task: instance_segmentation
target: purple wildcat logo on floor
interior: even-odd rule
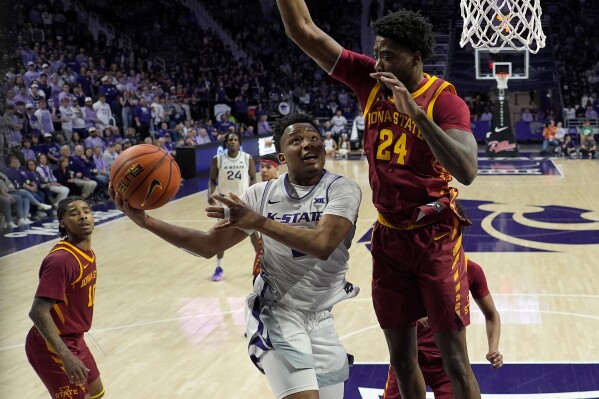
[[[521,204],[516,205],[496,203],[491,201],[459,200],[473,224],[464,230],[463,247],[466,252],[556,252],[563,251],[567,246],[590,245],[599,244],[599,220],[597,215],[588,210],[578,208],[549,205],[542,206]],[[370,243],[372,228],[357,241],[364,242],[370,251]]]
[[[473,369],[478,381],[483,399],[599,399],[599,364],[584,363],[568,364],[525,364],[508,364],[494,371],[489,364],[472,364]],[[357,363],[350,370],[350,376],[345,385],[345,399],[378,399],[382,397],[387,375],[388,364],[361,364]],[[433,398],[432,392],[427,392],[427,398]]]

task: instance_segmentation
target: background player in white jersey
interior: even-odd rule
[[[242,195],[248,187],[254,184],[256,180],[256,171],[254,159],[247,153],[243,152],[240,148],[240,137],[235,133],[229,133],[224,137],[223,144],[224,151],[214,156],[211,163],[209,184],[208,191],[208,203],[211,205],[216,205],[215,200],[211,197],[215,193],[225,195],[229,193],[233,193],[237,195]],[[221,281],[224,277],[223,261],[224,251],[217,254],[217,265],[212,276],[212,281]],[[257,251],[259,244],[259,238],[257,234],[251,236],[253,246]]]
[[[361,192],[357,183],[324,170],[325,154],[322,139],[310,115],[292,114],[282,118],[275,123],[274,138],[280,161],[288,165],[288,173],[268,182],[261,182],[249,188],[241,198],[233,194],[228,198],[213,196],[229,208],[211,207],[206,208],[208,217],[223,219],[207,232],[172,225],[149,216],[144,211],[131,208],[110,190],[117,207],[137,224],[176,246],[201,256],[210,257],[242,241],[252,230],[262,233],[264,247],[263,268],[254,285],[254,293],[248,297],[247,328],[250,357],[259,369],[265,373],[277,398],[300,399],[343,399],[344,381],[349,377],[348,362],[346,353],[337,336],[330,311],[333,305],[344,299],[354,297],[360,290],[345,280],[349,255],[348,251],[355,231],[355,224],[361,199]]]

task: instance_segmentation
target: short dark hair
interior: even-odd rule
[[[312,125],[316,131],[320,133],[318,127],[315,125],[313,116],[308,114],[300,113],[293,113],[285,116],[275,121],[273,125],[273,137],[276,151],[279,153],[281,152],[281,145],[280,141],[284,133],[286,128],[291,125],[298,123],[306,123]]]
[[[420,13],[407,10],[402,10],[388,14],[375,21],[372,25],[372,29],[377,36],[393,40],[399,45],[413,52],[419,51],[423,63],[431,57],[434,50],[435,42],[432,24],[424,17]]]
[[[235,132],[230,132],[225,135],[222,143],[222,147],[225,149],[227,149],[227,142],[230,136],[232,135],[236,135],[238,139],[239,144],[241,145],[241,135]]]
[[[65,228],[60,226],[60,222],[64,217],[67,212],[68,206],[72,203],[76,201],[83,201],[87,203],[91,208],[91,206],[87,199],[79,196],[71,196],[62,200],[58,203],[57,210],[57,218],[59,222],[59,233],[60,237],[67,237],[67,232]]]

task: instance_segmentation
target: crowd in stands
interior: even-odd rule
[[[555,60],[563,96],[564,110],[563,119],[581,118],[596,119],[599,108],[599,99],[597,95],[599,91],[599,32],[597,28],[597,18],[599,18],[599,6],[597,2],[585,1],[564,2],[558,1],[549,1],[543,12],[551,17],[551,29],[553,36]]]
[[[594,129],[591,125],[590,120],[585,120],[582,126],[576,129],[576,133],[572,134],[569,130],[563,127],[562,122],[555,123],[552,119],[545,124],[543,131],[543,141],[541,155],[555,156],[576,159],[597,159],[597,144],[594,135]]]
[[[141,142],[150,142],[174,153],[177,145],[201,145],[221,140],[227,132],[234,131],[243,136],[270,133],[269,115],[280,100],[298,104],[298,109],[326,117],[342,113],[345,121],[352,119],[359,111],[355,98],[343,87],[331,81],[323,71],[315,71],[311,62],[292,45],[282,32],[282,26],[274,8],[268,13],[253,12],[254,19],[263,23],[263,27],[241,23],[246,7],[260,7],[258,2],[230,1],[230,6],[222,9],[236,11],[221,17],[230,19],[231,34],[251,56],[239,61],[213,32],[202,29],[187,8],[175,2],[156,2],[130,7],[121,2],[84,2],[85,12],[63,7],[70,2],[26,0],[12,5],[15,17],[11,26],[2,27],[2,34],[12,46],[5,58],[5,78],[1,88],[5,102],[2,108],[0,147],[2,151],[0,170],[9,172],[2,193],[4,226],[29,223],[31,219],[42,217],[67,194],[76,193],[96,201],[105,200],[110,165],[122,150]],[[95,38],[86,26],[91,11],[111,21],[116,28],[133,39],[131,44],[121,40],[107,40],[101,31]],[[352,7],[352,15],[358,15],[359,1],[353,1],[333,7],[318,6],[325,21],[339,21],[339,16]],[[340,36],[348,47],[359,50],[355,18],[347,15],[337,27],[347,33]],[[27,200],[36,209],[32,212],[14,199],[17,194],[34,186],[38,196]],[[151,57],[165,50],[172,56],[165,68],[159,68]],[[214,104],[226,104],[225,111],[213,114]],[[280,35],[273,35],[271,26],[279,30]],[[335,132],[340,139],[345,127]]]
[[[233,53],[212,30],[200,26],[192,12],[179,2],[161,1],[137,4],[133,8],[125,2],[84,0],[82,9],[74,10],[73,2],[25,0],[12,4],[12,21],[0,28],[3,37],[10,46],[2,61],[4,79],[0,88],[4,102],[0,122],[0,169],[5,173],[19,161],[18,171],[1,186],[4,211],[7,197],[12,208],[21,207],[15,222],[26,222],[30,219],[24,205],[16,205],[15,192],[22,190],[32,192],[16,177],[29,175],[26,181],[34,182],[41,194],[27,200],[40,211],[30,214],[34,218],[46,212],[44,204],[53,206],[68,190],[96,200],[105,199],[110,164],[122,150],[141,142],[150,142],[172,153],[181,145],[202,145],[219,141],[231,130],[245,136],[270,133],[269,121],[282,101],[290,103],[294,110],[308,112],[318,117],[323,137],[330,132],[337,148],[349,146],[348,151],[360,148],[361,130],[350,124],[362,113],[353,93],[318,68],[286,36],[276,8],[263,9],[260,0],[203,1],[203,6],[243,50],[244,57]],[[599,102],[596,92],[599,79],[598,32],[579,8],[566,6],[556,1],[546,11],[557,21],[551,28],[561,39],[555,48],[566,107],[563,118],[582,117],[596,121]],[[360,25],[361,1],[331,2],[307,0],[316,22],[347,48],[360,52]],[[475,121],[490,120],[493,101],[484,92],[465,97]],[[90,11],[113,25],[116,37],[110,40],[101,31],[94,36],[88,27]],[[545,120],[562,120],[562,116],[546,113]],[[574,35],[565,30],[574,25]],[[14,223],[12,218],[5,218],[5,224]],[[216,104],[225,106],[215,112]]]

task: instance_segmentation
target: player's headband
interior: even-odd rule
[[[260,161],[261,165],[263,163],[272,165],[274,168],[278,168],[280,164],[275,161],[270,159],[261,159]]]

